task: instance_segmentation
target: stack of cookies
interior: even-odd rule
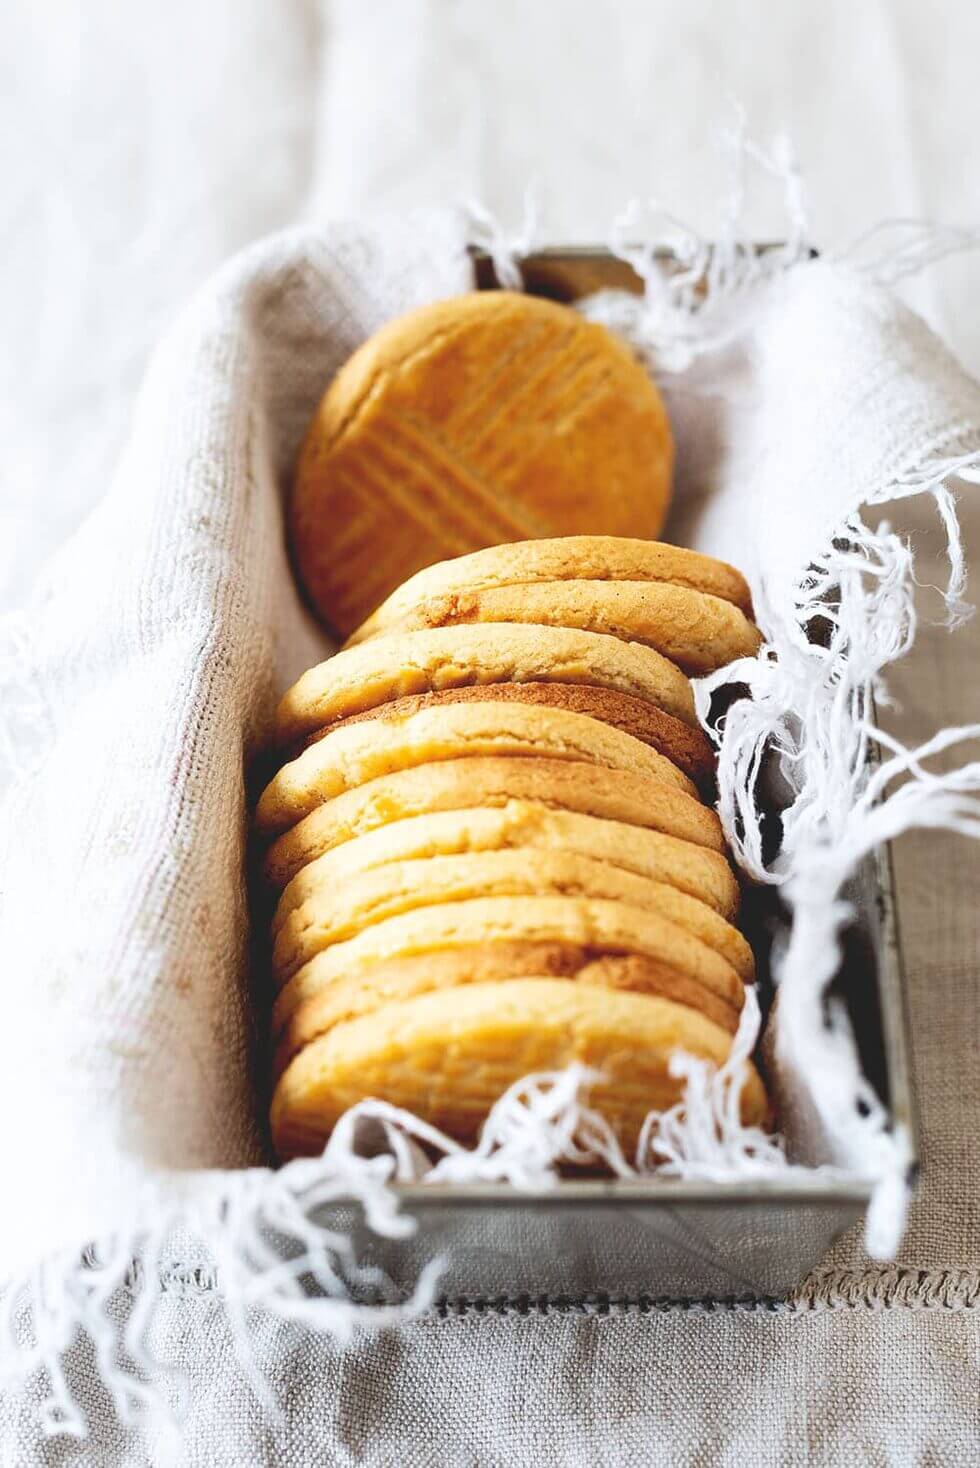
[[[758,650],[746,582],[731,566],[690,551],[638,538],[572,536],[497,546],[429,567],[410,578],[353,632],[341,653],[306,673],[281,701],[276,734],[285,761],[260,798],[256,823],[268,844],[264,873],[279,897],[272,924],[274,1081],[271,1134],[281,1157],[319,1152],[341,1113],[368,1096],[402,1106],[463,1141],[473,1140],[494,1101],[518,1077],[579,1061],[604,1072],[591,1097],[631,1151],[647,1112],[674,1104],[680,1094],[668,1062],[678,1048],[719,1064],[727,1057],[753,967],[753,953],[736,925],[739,892],[710,795],[713,754],[696,720],[690,678]],[[742,1094],[743,1117],[759,1123],[768,1111],[761,1080],[749,1066]]]

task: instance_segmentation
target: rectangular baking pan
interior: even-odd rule
[[[870,1179],[797,1177],[718,1184],[653,1178],[648,1181],[563,1181],[552,1189],[528,1193],[499,1185],[400,1185],[401,1207],[418,1220],[416,1235],[406,1243],[378,1239],[364,1227],[356,1206],[331,1208],[329,1221],[352,1232],[360,1262],[380,1267],[391,1286],[362,1297],[402,1298],[410,1292],[423,1265],[439,1254],[446,1262],[439,1290],[444,1308],[511,1302],[531,1308],[540,1300],[585,1302],[774,1299],[788,1294],[822,1257],[837,1237],[862,1217],[871,1195]],[[847,889],[856,917],[844,937],[844,956],[833,990],[848,1006],[866,1076],[916,1149],[916,1121],[909,1058],[907,1006],[890,850],[885,846],[867,860]],[[641,291],[642,284],[628,265],[601,249],[578,247],[541,250],[521,261],[526,290],[569,303],[604,287]],[[752,926],[772,940],[787,923],[774,889],[762,889],[749,897]],[[495,289],[496,278],[488,255],[474,251],[478,288]],[[768,991],[766,942],[758,956],[761,993]]]

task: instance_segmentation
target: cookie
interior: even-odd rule
[[[322,950],[292,976],[280,992],[273,1008],[273,1031],[278,1034],[298,1005],[341,975],[357,975],[377,963],[440,949],[508,941],[567,943],[604,952],[641,954],[657,960],[702,984],[727,1001],[741,1006],[744,985],[734,967],[716,950],[659,913],[615,901],[573,896],[515,896],[476,898],[408,911],[373,925],[349,939]]]
[[[393,863],[338,883],[334,878],[319,887],[287,917],[276,936],[272,956],[273,973],[279,985],[322,950],[403,912],[475,898],[560,895],[619,901],[660,914],[720,953],[745,982],[755,979],[752,951],[741,933],[704,902],[673,887],[582,854],[565,851],[506,850],[421,858]]]
[[[643,698],[693,727],[697,726],[690,680],[671,662],[653,649],[606,635],[565,628],[498,624],[437,628],[382,637],[340,653],[307,671],[281,700],[275,720],[278,743],[285,746],[330,723],[406,695],[478,684],[534,682],[574,683],[608,688]]]
[[[743,576],[730,564],[688,549],[654,541],[598,535],[577,535],[499,545],[425,568],[396,589],[349,638],[348,647],[397,628],[422,602],[446,596],[464,596],[498,588],[571,580],[589,580],[666,583],[710,594],[733,604],[751,619],[752,613],[751,593]]]
[[[372,1012],[391,1002],[409,999],[421,994],[478,983],[497,982],[530,977],[559,978],[614,989],[656,995],[693,1008],[731,1035],[736,1033],[739,1017],[739,1008],[689,978],[648,957],[637,955],[593,955],[587,950],[569,945],[521,943],[517,942],[441,951],[377,965],[359,976],[340,976],[292,1013],[275,1049],[272,1068],[275,1080],[300,1050],[336,1025]]]
[[[726,847],[717,814],[677,787],[653,778],[620,771],[605,775],[593,764],[537,757],[495,758],[473,757],[411,768],[378,777],[320,806],[274,842],[265,857],[264,874],[271,887],[282,888],[309,862],[348,841],[396,821],[423,814],[480,807],[501,807],[516,798],[549,808],[581,813],[653,830],[722,854]]]
[[[528,801],[511,800],[501,807],[431,812],[396,821],[331,849],[300,870],[283,891],[272,921],[273,938],[292,912],[318,891],[392,863],[475,852],[519,849],[528,853],[558,851],[576,852],[675,887],[707,903],[729,922],[737,915],[739,886],[727,859],[718,853],[662,833],[619,822],[545,807]]]
[[[651,646],[692,675],[705,675],[738,658],[756,656],[763,639],[754,624],[732,603],[700,591],[664,583],[591,580],[565,580],[444,594],[419,601],[398,626],[398,632],[451,625],[508,623],[577,628]]]
[[[592,763],[603,768],[644,775],[675,786],[693,796],[697,788],[671,762],[647,744],[588,716],[555,708],[535,708],[516,703],[488,701],[424,709],[396,719],[372,721],[336,729],[279,770],[260,797],[256,813],[256,827],[265,834],[279,833],[311,813],[317,806],[380,775],[420,765],[482,756],[545,757]]]
[[[587,322],[570,308],[516,292],[475,293],[423,307],[384,326],[338,372],[317,409],[300,454],[287,514],[294,559],[309,598],[329,626],[344,636],[406,578],[422,566],[502,541],[594,531],[609,535],[655,536],[665,521],[674,451],[667,415],[657,389],[631,351],[602,326]]]
[[[668,1108],[681,1099],[683,1082],[670,1071],[670,1059],[678,1050],[721,1066],[730,1054],[730,1035],[693,1009],[660,997],[547,978],[527,978],[423,994],[339,1024],[303,1048],[280,1077],[273,1096],[270,1119],[273,1142],[280,1157],[319,1153],[338,1118],[350,1107],[369,1097],[384,1099],[465,1142],[473,1142],[491,1106],[511,1084],[530,1073],[557,1071],[577,1061],[602,1075],[590,1090],[590,1104],[607,1117],[627,1155],[632,1155],[647,1113]],[[769,1111],[763,1086],[754,1068],[746,1062],[740,1105],[745,1124],[764,1124]]]
[[[596,718],[638,738],[663,754],[700,787],[706,785],[714,774],[715,763],[714,752],[701,729],[691,727],[641,698],[608,689],[581,684],[527,682],[470,686],[433,693],[410,695],[338,721],[308,736],[304,746],[317,741],[334,728],[378,718],[394,718],[432,706],[459,702],[504,701],[562,708]]]

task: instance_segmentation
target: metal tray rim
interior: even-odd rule
[[[798,1179],[764,1178],[722,1182],[698,1181],[652,1176],[648,1178],[577,1181],[563,1178],[550,1188],[528,1189],[496,1182],[461,1184],[400,1183],[392,1185],[401,1203],[414,1209],[451,1204],[508,1207],[620,1204],[700,1204],[721,1205],[787,1202],[797,1204],[837,1202],[868,1204],[875,1181],[857,1174],[822,1178],[816,1174]]]

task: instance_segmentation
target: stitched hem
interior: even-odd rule
[[[980,1274],[964,1271],[870,1270],[859,1273],[840,1272],[810,1281],[789,1297],[740,1295],[687,1298],[642,1295],[635,1298],[528,1296],[448,1299],[437,1304],[432,1313],[443,1319],[456,1319],[470,1315],[499,1315],[544,1316],[554,1314],[593,1316],[672,1313],[760,1313],[801,1315],[841,1310],[980,1310]]]
[[[743,1295],[707,1296],[689,1299],[666,1296],[642,1295],[631,1299],[600,1295],[589,1297],[534,1296],[458,1298],[441,1301],[433,1311],[441,1318],[452,1319],[471,1314],[528,1315],[567,1314],[594,1315],[647,1314],[674,1312],[716,1313],[735,1312],[803,1314],[845,1309],[878,1311],[894,1309],[929,1310],[957,1310],[980,1309],[980,1272],[901,1269],[870,1269],[858,1272],[840,1271],[812,1278],[789,1297]]]
[[[871,1268],[861,1271],[836,1271],[811,1277],[790,1296],[724,1295],[689,1298],[655,1294],[624,1298],[599,1293],[593,1296],[534,1296],[452,1297],[438,1301],[430,1313],[439,1318],[454,1319],[473,1314],[539,1316],[553,1314],[608,1315],[676,1312],[749,1312],[804,1314],[835,1310],[980,1310],[980,1270],[918,1270],[910,1268]],[[214,1295],[218,1289],[217,1273],[213,1269],[172,1265],[159,1276],[163,1292],[185,1295]],[[132,1289],[139,1271],[126,1282]]]
[[[885,1267],[856,1271],[835,1271],[813,1276],[804,1283],[791,1299],[794,1308],[809,1310],[832,1308],[859,1308],[882,1309],[901,1307],[913,1309],[949,1309],[956,1310],[980,1308],[980,1270],[920,1270],[909,1268]]]

